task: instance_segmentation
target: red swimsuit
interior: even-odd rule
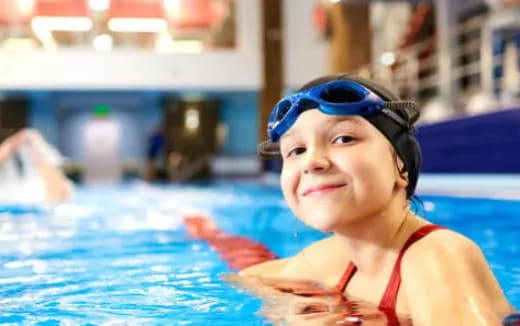
[[[388,319],[388,325],[398,325],[399,323],[396,311],[395,310],[401,279],[401,275],[400,271],[402,258],[407,249],[414,243],[433,231],[446,228],[437,225],[429,224],[420,228],[411,235],[401,250],[395,264],[384,294],[378,306],[381,311],[384,312]],[[357,269],[351,261],[336,288],[342,293],[344,292],[347,286]]]

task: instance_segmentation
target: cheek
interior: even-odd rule
[[[391,192],[395,182],[394,166],[392,162],[391,153],[387,153],[388,149],[384,149],[374,148],[374,149],[365,151],[358,163],[352,166],[352,168],[357,178],[363,191],[372,196],[376,195],[382,196],[387,192]]]
[[[290,206],[293,201],[294,201],[294,191],[296,187],[297,180],[297,176],[295,172],[284,164],[280,177],[280,181],[282,190],[282,193],[288,202]]]

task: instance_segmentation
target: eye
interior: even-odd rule
[[[342,135],[343,136],[336,137],[333,141],[334,144],[346,144],[351,142],[355,139],[354,138],[350,136]]]
[[[305,148],[303,147],[297,147],[292,149],[285,155],[288,157],[299,155],[305,152]]]

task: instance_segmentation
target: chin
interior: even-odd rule
[[[333,232],[336,228],[340,217],[335,217],[331,215],[326,215],[321,212],[310,216],[306,213],[307,217],[303,219],[304,223],[310,227],[324,233],[329,233]]]

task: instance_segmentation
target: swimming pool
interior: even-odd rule
[[[138,184],[115,187],[87,187],[79,189],[74,202],[51,207],[32,207],[0,206],[0,324],[46,325],[152,325],[159,324],[182,325],[265,325],[265,319],[255,314],[261,306],[260,301],[220,281],[219,274],[229,271],[223,261],[203,242],[187,238],[180,216],[199,211],[209,212],[223,229],[235,234],[246,235],[264,243],[280,256],[290,255],[323,236],[296,221],[285,205],[280,190],[251,183],[216,183],[211,185],[194,185],[154,187]],[[427,218],[467,235],[481,246],[509,300],[516,307],[520,307],[520,224],[519,219],[520,201],[423,196]]]

